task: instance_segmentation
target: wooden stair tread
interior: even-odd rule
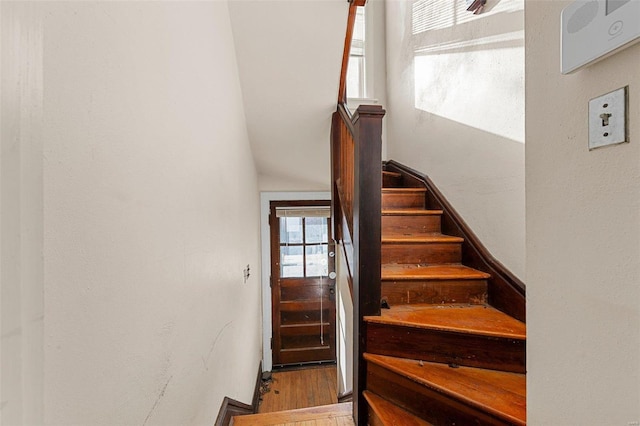
[[[351,423],[346,422],[341,424],[353,424],[351,419],[352,413],[352,402],[341,403],[322,406],[282,411],[238,416],[233,417],[233,426],[253,426],[262,425],[260,426],[272,425],[289,424],[297,422],[304,422],[316,420],[325,420],[341,418],[347,418],[344,420],[351,420]]]
[[[431,210],[416,208],[411,208],[401,209],[396,208],[392,209],[382,209],[382,216],[390,216],[394,215],[401,216],[421,216],[440,215],[444,214],[442,210]]]
[[[453,280],[458,279],[462,280],[471,279],[489,279],[491,275],[475,269],[467,267],[461,264],[429,265],[395,264],[382,264],[382,280]]]
[[[403,187],[384,187],[386,188],[382,188],[382,193],[397,194],[403,194],[422,193],[426,193],[426,188]]]
[[[368,361],[394,372],[422,385],[463,402],[468,405],[486,412],[514,424],[526,425],[526,376],[522,374],[504,372],[468,367],[452,368],[445,364],[425,362],[365,353],[364,358]]]
[[[463,305],[451,304],[443,305],[421,304],[412,304],[410,305],[399,305],[391,306],[391,309],[383,309],[380,316],[368,316],[364,318],[367,322],[428,329],[433,329],[445,331],[519,340],[526,340],[526,325],[494,308],[486,305]]]
[[[402,175],[401,173],[389,171],[383,170],[382,173],[384,175],[390,176],[391,177],[398,178],[402,177]]]
[[[409,233],[387,232],[382,237],[382,243],[460,243],[464,241],[464,238],[437,233]]]
[[[432,424],[427,422],[424,420],[417,417],[374,393],[368,391],[364,391],[364,395],[370,407],[381,421],[384,426],[432,426]]]

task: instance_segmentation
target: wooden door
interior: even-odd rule
[[[335,362],[335,266],[334,245],[328,240],[331,234],[328,201],[280,202],[275,200],[271,205],[270,219],[271,237],[272,336],[272,354],[274,367],[296,364],[327,362]]]

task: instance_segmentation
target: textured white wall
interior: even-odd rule
[[[478,17],[466,11],[464,2],[386,1],[388,115],[387,119],[388,157],[429,175],[494,256],[520,277],[524,278],[525,251],[524,186],[524,69],[523,0],[488,0],[486,11]]]
[[[26,7],[2,3],[2,238],[2,424],[38,424],[37,415],[50,425],[213,424],[224,395],[250,403],[261,352],[260,286],[256,273],[244,284],[242,271],[249,263],[254,272],[260,269],[257,177],[248,142],[227,2],[80,2],[31,4]],[[45,354],[31,351],[41,346]]]
[[[574,74],[565,76],[560,74],[560,42],[559,33],[560,11],[571,2],[529,0],[526,4],[526,175],[527,217],[528,423],[538,425],[631,425],[640,421],[640,87],[640,45],[636,45]],[[629,84],[629,120],[630,143],[588,151],[588,100]]]
[[[43,419],[43,273],[42,249],[43,243],[42,182],[42,110],[43,92],[42,43],[43,37],[42,14],[38,7],[29,2],[17,3],[2,2],[0,6],[2,69],[1,92],[0,231],[0,298],[2,303],[0,309],[1,334],[0,347],[0,425],[41,424]]]

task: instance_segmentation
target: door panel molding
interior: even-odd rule
[[[270,201],[270,227],[272,318],[272,361],[274,366],[335,361],[336,347],[336,310],[335,279],[328,276],[335,271],[335,256],[330,255],[335,249],[331,236],[331,222],[328,216],[330,203],[326,200],[278,201]],[[318,217],[316,212],[326,208],[327,216]],[[318,311],[320,318],[310,320]],[[291,211],[291,215],[280,214],[284,211]],[[286,317],[289,324],[281,324]]]
[[[263,333],[263,371],[271,371],[273,366],[272,361],[272,355],[270,343],[272,331],[271,324],[271,300],[270,277],[271,273],[270,254],[270,229],[268,221],[269,220],[270,202],[280,200],[286,201],[297,200],[331,200],[331,193],[328,191],[286,192],[269,191],[260,193],[260,201],[261,211],[260,224],[261,246],[262,315]]]

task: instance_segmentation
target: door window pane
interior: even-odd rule
[[[328,234],[327,219],[320,217],[309,217],[305,219],[305,243],[309,244],[320,243],[324,243],[328,242]]]
[[[281,246],[281,278],[296,277],[304,277],[304,271],[303,246]]]
[[[291,244],[302,243],[303,233],[303,219],[300,217],[280,217],[280,240],[281,244]]]
[[[307,246],[306,249],[306,277],[328,276],[328,245],[324,244],[325,245]]]

